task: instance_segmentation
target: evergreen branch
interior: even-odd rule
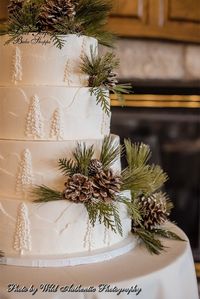
[[[115,205],[106,203],[101,201],[102,202],[90,203],[86,203],[85,206],[87,210],[90,222],[93,228],[98,219],[99,224],[103,224],[106,228],[111,230],[115,233],[120,233],[118,234],[122,235],[122,228],[121,221],[119,215],[118,209]]]
[[[121,151],[121,146],[117,144],[114,144],[114,143],[111,136],[108,136],[104,138],[101,151],[100,160],[103,165],[103,167],[106,171],[107,170],[119,159]]]
[[[152,188],[151,175],[151,174],[149,171],[149,167],[147,166],[139,166],[141,167],[131,169],[127,168],[122,171],[122,190],[129,190],[133,191],[137,194],[145,194],[150,192]]]
[[[75,174],[78,172],[77,168],[78,168],[76,163],[73,160],[69,159],[70,160],[64,159],[59,159],[59,170],[64,174],[62,175],[69,176]]]
[[[112,204],[113,212],[113,216],[116,229],[117,232],[122,236],[123,236],[123,232],[121,220],[120,218],[118,209],[116,205]]]
[[[62,49],[65,44],[64,38],[63,40],[62,37],[58,34],[54,32],[50,32],[50,36],[51,40],[53,43],[53,45],[60,49]]]
[[[134,144],[129,140],[126,139],[124,140],[126,152],[126,158],[130,169],[137,168],[145,165],[148,163],[151,156],[151,154],[150,147],[142,143],[140,144]]]
[[[156,165],[151,165],[149,169],[151,176],[151,190],[149,190],[149,193],[153,193],[162,187],[164,183],[168,180],[168,176],[163,170],[160,166]]]
[[[160,240],[156,239],[153,233],[150,232],[143,229],[138,229],[135,233],[139,238],[151,254],[155,254],[157,255],[161,253],[164,249],[165,248],[162,244]]]
[[[54,201],[63,200],[63,197],[61,192],[54,190],[44,185],[40,186],[37,186],[33,189],[31,193],[34,198],[36,199],[33,201],[37,203],[42,202],[49,202]]]
[[[156,228],[151,231],[154,235],[164,238],[178,241],[185,241],[185,240],[181,238],[175,233],[169,230],[162,228]]]
[[[97,104],[101,104],[99,105],[101,106],[103,111],[109,116],[110,114],[110,101],[109,96],[107,90],[104,89],[100,87],[94,87],[90,89],[91,93],[91,95],[95,95]]]
[[[90,162],[91,161],[94,154],[94,147],[92,146],[88,148],[87,148],[85,143],[81,144],[78,144],[77,147],[74,152],[73,155],[76,161],[77,165],[78,172],[86,176],[88,176],[88,174]]]
[[[128,213],[130,217],[134,222],[137,225],[141,225],[142,218],[142,214],[138,206],[137,202],[131,201],[127,198],[125,197],[119,196],[117,199],[117,201],[123,203],[125,205],[126,205]]]

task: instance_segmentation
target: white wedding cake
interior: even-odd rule
[[[34,36],[31,34],[23,36],[23,42],[4,45],[8,36],[1,37],[0,47],[0,139],[0,247],[7,257],[57,255],[72,254],[106,248],[118,243],[127,238],[131,228],[131,221],[124,206],[120,210],[123,228],[123,237],[107,229],[101,224],[91,227],[86,209],[83,205],[65,201],[42,203],[33,203],[29,192],[34,185],[47,185],[56,189],[63,188],[64,180],[57,167],[57,162],[60,157],[70,156],[78,141],[82,141],[88,146],[95,145],[95,157],[98,158],[101,145],[104,137],[110,133],[110,117],[103,112],[100,106],[96,104],[95,95],[91,96],[87,83],[87,78],[80,70],[80,60],[83,55],[90,55],[90,47],[97,48],[97,40],[91,37],[71,35],[65,36],[65,45],[60,51],[48,40],[48,36],[41,38],[46,44],[33,44]],[[119,159],[113,167],[115,173],[120,173],[121,167]],[[119,143],[119,137],[113,136],[113,143]]]
[[[143,144],[134,144],[129,140],[124,141],[124,147],[120,146],[119,136],[110,135],[110,123],[111,119],[109,91],[114,92],[121,101],[121,93],[128,93],[131,88],[129,84],[119,84],[115,70],[120,64],[114,53],[109,51],[104,55],[98,55],[98,42],[108,46],[110,35],[104,28],[112,3],[106,0],[27,0],[10,0],[8,25],[0,33],[0,263],[14,265],[45,267],[74,265],[108,260],[132,250],[140,240],[152,253],[158,254],[164,249],[159,237],[179,239],[175,234],[164,228],[172,207],[167,195],[159,190],[168,178],[159,166],[148,164],[151,155],[149,147]],[[122,152],[126,153],[127,167],[122,170],[120,156]]]

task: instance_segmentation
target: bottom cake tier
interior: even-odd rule
[[[87,211],[84,205],[72,203],[64,200],[60,201],[45,203],[34,203],[16,200],[6,199],[0,199],[0,249],[5,253],[5,257],[18,257],[23,256],[28,257],[39,256],[60,255],[82,253],[91,253],[96,250],[108,248],[123,241],[129,236],[131,228],[131,221],[127,211],[126,206],[121,203],[119,205],[119,212],[123,229],[123,236],[108,229],[102,224],[98,223],[93,227],[90,223]],[[130,194],[127,190],[125,196],[130,198]]]

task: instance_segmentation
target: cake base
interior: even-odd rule
[[[7,265],[27,267],[47,268],[50,267],[62,267],[89,264],[97,263],[107,261],[115,258],[127,253],[135,248],[138,244],[138,240],[134,236],[130,235],[130,236],[118,244],[105,249],[92,251],[93,252],[72,254],[68,255],[40,256],[29,257],[21,256],[19,258],[15,257],[4,257],[0,259],[0,265]]]

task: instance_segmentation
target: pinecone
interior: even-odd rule
[[[24,0],[10,0],[8,7],[8,12],[9,16],[11,16],[16,13],[20,11],[21,10],[23,6]]]
[[[112,89],[113,88],[118,84],[118,80],[117,77],[118,79],[118,74],[112,71],[110,71],[107,79],[104,83],[104,85],[105,85],[110,88]]]
[[[166,222],[169,215],[169,210],[167,206],[167,200],[163,195],[163,194],[159,192],[152,195],[146,198],[147,197],[142,196],[139,202],[139,207],[143,213],[143,219],[142,223],[144,227],[148,230],[151,230],[165,223]]]
[[[89,175],[92,176],[96,175],[98,173],[103,171],[103,167],[102,163],[98,160],[97,159],[93,159],[90,161],[89,170]]]
[[[109,201],[115,200],[116,195],[120,192],[122,180],[120,176],[117,176],[113,174],[112,170],[107,170],[109,171],[102,171],[97,173],[94,177],[94,195],[93,193],[94,198],[99,199],[97,200],[102,200],[106,202],[111,202]]]
[[[66,189],[64,190],[63,195],[64,199],[66,199],[72,201],[76,203],[82,202],[83,203],[88,202],[92,199],[93,193],[93,183],[85,176],[81,174],[74,174],[73,176],[69,178],[67,182],[65,184]]]
[[[60,24],[62,24],[64,19],[68,18],[71,21],[73,21],[76,14],[75,7],[75,2],[72,0],[46,0],[46,1],[42,8],[41,7],[41,12],[38,18],[39,20],[38,22],[40,27],[44,30],[53,30],[55,25]]]

